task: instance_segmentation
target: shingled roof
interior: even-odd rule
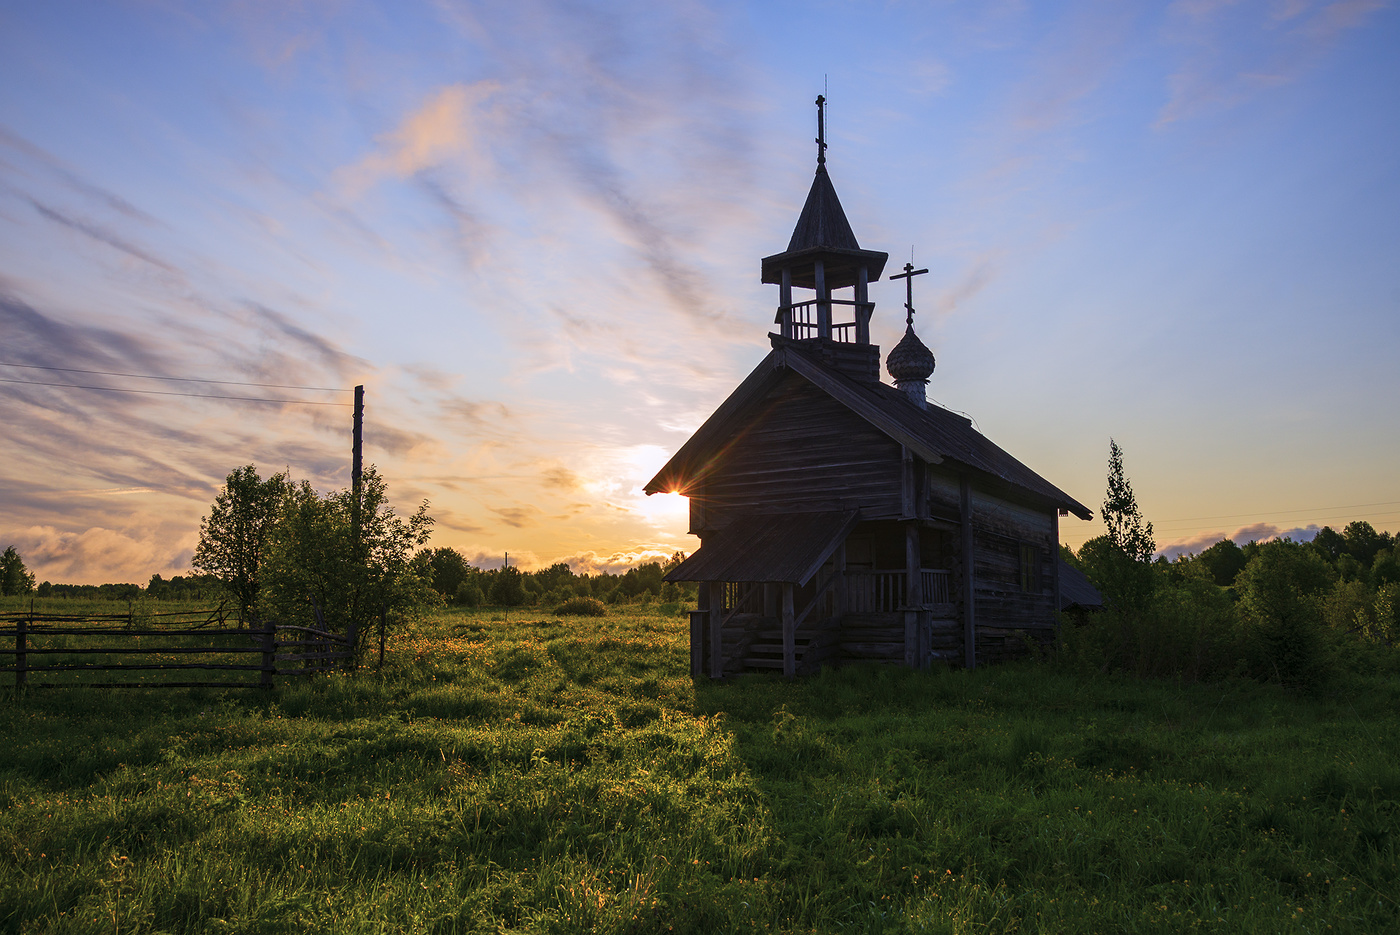
[[[861,250],[834,189],[825,165],[819,165],[812,185],[787,249],[788,253],[814,248]]]
[[[706,540],[705,545],[668,574],[666,581],[749,581],[782,582],[805,586],[857,524],[858,511],[848,511],[783,514],[764,514],[739,518]]]
[[[759,402],[790,373],[796,373],[928,463],[954,462],[1030,497],[1087,520],[1093,517],[1089,509],[1031,470],[973,428],[970,420],[933,404],[921,409],[895,388],[882,383],[859,382],[812,359],[794,346],[778,346],[771,352],[644,488],[647,494],[687,489],[692,481],[710,469],[716,456],[739,430],[747,410]]]

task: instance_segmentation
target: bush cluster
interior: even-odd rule
[[[555,615],[566,615],[602,617],[607,615],[607,606],[595,598],[575,597],[564,602],[555,609]]]
[[[1174,561],[1136,562],[1114,553],[1100,540],[1092,540],[1076,554],[1066,548],[1065,555],[1105,592],[1109,606],[1064,628],[1062,646],[1065,656],[1084,668],[1199,681],[1235,676],[1276,682],[1303,694],[1321,691],[1349,672],[1400,667],[1400,543],[1365,522],[1353,522],[1340,533],[1326,527],[1310,543],[1282,539],[1239,546],[1226,538],[1199,554],[1183,555]]]

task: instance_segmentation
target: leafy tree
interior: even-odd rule
[[[1197,560],[1204,568],[1212,580],[1219,586],[1228,587],[1234,584],[1236,578],[1246,565],[1246,559],[1243,550],[1229,538],[1220,541],[1201,552]]]
[[[1316,551],[1284,538],[1261,545],[1237,580],[1243,614],[1252,631],[1263,657],[1263,667],[1270,676],[1290,687],[1305,690],[1316,689],[1326,680],[1332,661],[1322,637],[1323,627],[1324,596],[1332,587],[1337,574]]]
[[[35,587],[35,576],[28,571],[20,555],[14,547],[10,545],[0,557],[0,594],[11,596],[27,593]]]
[[[547,593],[562,589],[571,589],[572,583],[575,576],[567,563],[559,562],[536,572],[531,576],[540,586],[540,590]]]
[[[424,576],[428,579],[435,590],[446,598],[454,598],[461,587],[471,575],[472,568],[463,556],[453,548],[435,548],[422,551],[417,558],[424,558],[426,566]]]
[[[1400,553],[1400,548],[1393,547],[1389,549],[1384,549],[1377,553],[1371,568],[1372,581],[1378,588],[1391,583],[1400,583]]]
[[[1342,534],[1345,544],[1345,552],[1354,558],[1363,569],[1369,569],[1379,551],[1389,543],[1367,521],[1354,521],[1347,525]]]
[[[292,488],[284,471],[274,474],[265,481],[261,480],[253,464],[234,469],[227,477],[225,485],[213,502],[209,515],[201,522],[199,542],[192,560],[193,567],[220,580],[238,603],[240,619],[252,621],[256,616],[260,584],[260,572],[269,536],[281,517],[284,502]]]
[[[489,595],[491,603],[508,607],[519,606],[525,602],[526,594],[522,579],[522,575],[517,568],[510,566],[505,566],[494,574]]]
[[[1371,625],[1363,634],[1370,639],[1392,645],[1400,638],[1400,583],[1384,583],[1378,587],[1372,614],[1370,620]]]
[[[1343,536],[1328,526],[1324,526],[1314,537],[1309,544],[1312,549],[1316,551],[1329,562],[1334,564],[1346,550],[1346,542]]]
[[[1101,513],[1110,542],[1136,562],[1149,562],[1156,549],[1152,524],[1143,520],[1129,481],[1125,476],[1121,450],[1114,439],[1110,439],[1110,454],[1106,496]]]
[[[1144,611],[1150,603],[1156,580],[1151,563],[1155,546],[1151,523],[1143,520],[1130,484],[1124,472],[1121,449],[1111,438],[1106,497],[1101,514],[1108,534],[1088,540],[1079,550],[1077,558],[1085,573],[1103,592],[1108,602],[1125,611],[1133,613]]]
[[[412,571],[413,552],[428,540],[432,523],[425,500],[407,520],[396,515],[388,502],[386,484],[372,465],[363,474],[357,512],[354,490],[342,490],[322,497],[305,481],[290,486],[280,521],[272,528],[260,573],[259,609],[280,621],[311,625],[318,607],[325,623],[333,632],[355,632],[363,639],[370,623],[382,612],[409,612],[435,600],[428,583]]]

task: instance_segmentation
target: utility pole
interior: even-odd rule
[[[364,398],[364,385],[356,385],[354,390],[353,440],[352,445],[352,489],[358,502],[362,471],[362,449]]]
[[[361,498],[364,385],[355,385],[354,390],[354,408],[352,438],[352,523],[354,540],[357,550],[360,542],[361,524]]]

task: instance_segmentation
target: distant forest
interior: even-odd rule
[[[454,548],[437,548],[420,550],[413,559],[413,570],[447,603],[471,607],[487,605],[512,607],[542,605],[552,607],[575,597],[592,598],[607,604],[672,603],[695,599],[695,586],[663,583],[662,576],[686,557],[679,551],[666,561],[642,564],[623,573],[575,574],[566,563],[559,563],[528,573],[515,568],[485,569],[474,567]],[[43,582],[14,593],[31,592],[38,598],[59,597],[134,601],[142,598],[175,601],[217,601],[227,597],[226,588],[216,576],[195,574],[165,578],[155,573],[145,586],[134,583],[113,583],[84,585]]]
[[[1099,671],[1117,669],[1141,675],[1203,680],[1245,675],[1305,690],[1318,690],[1345,672],[1394,668],[1397,659],[1385,648],[1400,645],[1400,540],[1359,520],[1338,532],[1326,526],[1310,541],[1298,542],[1285,538],[1239,546],[1226,538],[1200,553],[1150,561],[1151,547],[1133,554],[1106,536],[1089,541],[1077,552],[1062,546],[1062,556],[1095,583],[1106,597],[1106,609],[1087,615],[1072,615],[1077,625],[1064,628],[1061,648],[1069,658]],[[1150,545],[1150,524],[1139,537]]]

